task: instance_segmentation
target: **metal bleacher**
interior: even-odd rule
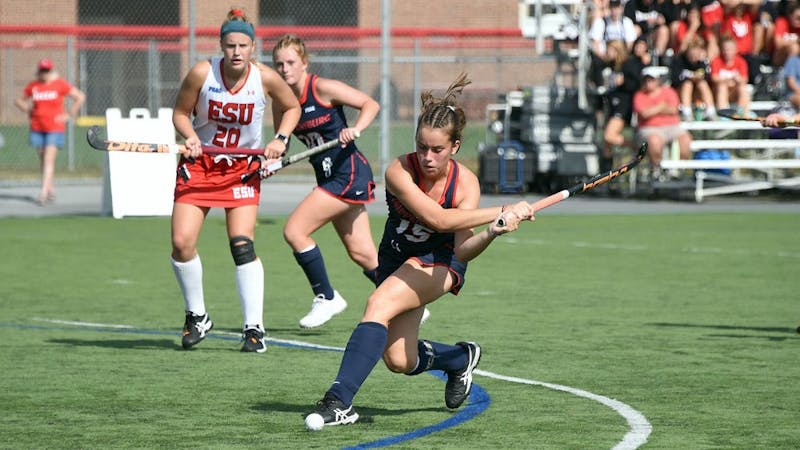
[[[783,139],[771,138],[771,129],[763,127],[759,121],[727,120],[710,121],[683,122],[681,126],[694,134],[691,149],[696,158],[688,160],[665,158],[661,163],[662,169],[683,174],[692,171],[694,175],[693,191],[695,201],[700,202],[709,196],[758,191],[777,188],[792,189],[800,187],[800,143],[797,132],[786,131]],[[778,106],[777,102],[767,101],[756,101],[751,104],[752,110],[762,116],[767,114]],[[700,159],[696,156],[703,151],[721,152],[728,158],[720,159]]]

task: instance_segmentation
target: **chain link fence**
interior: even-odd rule
[[[413,150],[413,132],[421,90],[443,91],[462,71],[468,72],[474,83],[465,90],[462,100],[470,121],[460,158],[467,163],[477,158],[476,146],[485,139],[486,107],[506,92],[526,86],[552,83],[556,66],[550,57],[536,55],[534,40],[523,38],[518,28],[517,0],[443,1],[439,2],[367,0],[318,1],[248,0],[239,5],[257,27],[258,59],[270,65],[272,44],[287,31],[303,38],[311,55],[311,71],[349,84],[381,100],[381,86],[390,86],[381,110],[390,120],[376,120],[364,134],[359,145],[378,172],[388,158]],[[60,75],[87,94],[79,119],[68,125],[67,142],[57,158],[57,179],[98,178],[103,172],[104,154],[90,149],[84,138],[90,125],[104,125],[105,109],[120,108],[125,116],[131,108],[147,108],[154,118],[159,108],[172,106],[182,78],[194,62],[220,54],[218,30],[231,4],[197,0],[165,1],[65,0],[0,1],[0,182],[15,183],[38,179],[37,153],[29,146],[27,117],[13,104],[34,77],[38,60],[50,57]],[[390,83],[383,84],[382,57],[390,54]],[[380,30],[391,23],[390,47],[386,47]],[[271,119],[265,118],[265,135],[272,135]],[[302,174],[305,167],[287,169]],[[295,140],[291,152],[301,150]],[[386,146],[380,137],[390,136]]]

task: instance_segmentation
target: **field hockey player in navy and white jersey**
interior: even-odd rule
[[[431,370],[443,370],[448,378],[445,388],[445,403],[448,408],[458,408],[468,397],[472,383],[472,374],[481,357],[481,347],[473,342],[459,342],[454,345],[419,339],[420,320],[425,306],[449,292],[457,294],[464,284],[467,262],[478,256],[499,235],[516,229],[521,220],[533,219],[533,211],[529,203],[522,201],[512,206],[479,208],[480,191],[477,177],[464,166],[452,159],[462,144],[462,133],[466,123],[465,113],[456,103],[456,98],[470,81],[462,74],[450,87],[443,98],[436,98],[429,92],[421,94],[422,109],[417,125],[415,152],[404,155],[391,162],[385,174],[389,213],[379,250],[378,287],[368,299],[365,313],[349,339],[335,380],[313,412],[306,417],[306,428],[316,431],[322,426],[354,423],[359,417],[352,405],[353,398],[381,357],[392,372],[415,375]],[[473,227],[492,224],[480,232],[474,233]]]
[[[217,57],[197,63],[184,78],[175,103],[173,121],[175,128],[184,138],[188,152],[181,157],[178,168],[172,217],[172,265],[184,298],[186,315],[181,346],[187,349],[201,341],[213,325],[204,302],[202,265],[197,249],[197,242],[206,216],[212,207],[224,208],[230,248],[236,268],[235,275],[243,316],[243,351],[260,353],[266,350],[263,319],[264,275],[262,263],[256,255],[253,241],[260,197],[260,180],[257,176],[243,184],[242,175],[259,168],[260,158],[231,155],[210,156],[203,154],[201,146],[232,148],[261,148],[263,119],[268,97],[272,100],[272,108],[277,136],[268,140],[262,156],[268,159],[280,158],[286,151],[289,133],[295,128],[300,116],[299,104],[288,86],[274,70],[251,61],[255,46],[255,29],[241,10],[232,9],[220,29],[220,41],[223,57]]]
[[[375,200],[373,174],[367,158],[356,147],[355,140],[374,120],[380,109],[378,103],[365,93],[340,81],[321,77],[308,71],[309,59],[303,40],[293,34],[286,34],[274,45],[272,59],[276,70],[290,86],[302,105],[302,116],[293,133],[303,144],[310,148],[338,138],[341,145],[309,158],[315,173],[317,185],[292,212],[284,228],[284,238],[292,249],[296,260],[305,273],[314,294],[310,312],[299,320],[301,328],[315,328],[324,324],[347,307],[347,302],[330,282],[321,251],[311,235],[326,224],[332,223],[352,260],[361,267],[365,276],[375,284],[378,259],[365,205]],[[358,113],[352,126],[347,123],[344,107],[354,108]]]

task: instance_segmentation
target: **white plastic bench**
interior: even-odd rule
[[[693,169],[697,171],[695,175],[695,199],[698,203],[709,196],[769,189],[776,187],[789,187],[800,186],[800,175],[781,179],[776,170],[785,169],[800,169],[800,160],[797,156],[797,150],[800,146],[800,140],[794,139],[717,139],[715,140],[693,140],[690,147],[693,152],[704,150],[751,150],[757,157],[723,160],[707,160],[693,159],[689,160],[665,159],[661,161],[661,168],[667,170],[684,170]],[[749,169],[763,172],[767,175],[765,180],[751,178],[744,179],[706,173],[711,169]],[[728,127],[731,122],[725,121],[716,123],[712,122],[686,122],[685,129],[720,129],[719,126]],[[707,179],[723,183],[719,186],[709,187],[704,186]],[[742,122],[738,124],[756,124],[760,127],[759,122]],[[689,125],[706,123],[710,125]],[[786,158],[787,153],[792,157]]]

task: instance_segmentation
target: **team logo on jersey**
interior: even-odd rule
[[[331,177],[332,161],[330,157],[325,157],[322,162],[322,166],[324,173],[325,177]]]
[[[306,113],[314,112],[315,110],[315,106],[313,105],[309,106],[307,106],[304,110],[305,114]]]
[[[217,93],[221,93],[224,92],[224,89],[219,86],[209,86],[208,89],[209,92]]]
[[[208,110],[207,115],[210,120],[216,121],[222,123],[237,123],[243,125],[247,125],[252,122],[254,113],[254,103],[225,103],[218,101],[208,100]]]
[[[233,187],[233,195],[234,199],[238,199],[255,198],[255,191],[254,187],[250,186],[243,186],[239,187]]]
[[[42,91],[34,90],[32,94],[32,99],[35,101],[41,101],[56,100],[58,97],[58,92],[53,90],[48,90]]]

